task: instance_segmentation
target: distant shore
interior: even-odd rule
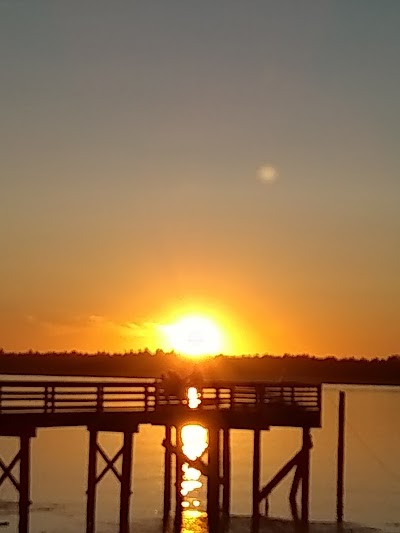
[[[31,375],[80,377],[157,378],[173,368],[181,374],[190,373],[194,367],[201,372],[205,379],[211,381],[233,380],[238,381],[274,381],[297,382],[315,384],[371,385],[382,386],[400,386],[400,356],[394,355],[384,359],[375,359],[371,360],[351,358],[342,359],[330,357],[320,358],[306,355],[262,356],[221,356],[193,359],[159,351],[154,354],[149,352],[118,354],[84,354],[76,352],[66,353],[39,353],[35,352],[19,353],[0,352],[0,375]]]

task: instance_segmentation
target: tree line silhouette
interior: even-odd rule
[[[91,354],[74,351],[68,352],[40,352],[30,351],[22,353],[8,352],[0,349],[0,374],[45,375],[140,377],[159,377],[168,370],[187,371],[194,367],[201,371],[205,378],[210,380],[257,381],[293,381],[313,384],[317,383],[338,384],[400,385],[400,354],[394,354],[385,358],[327,357],[318,357],[305,354],[263,355],[219,356],[193,359],[171,352],[145,350],[140,352],[114,353],[99,352]]]

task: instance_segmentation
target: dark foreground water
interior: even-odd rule
[[[360,525],[390,533],[400,533],[400,388],[344,387],[347,393],[345,500],[345,517],[348,524],[343,531],[364,532]],[[85,529],[85,501],[88,437],[85,429],[41,429],[32,443],[32,488],[31,533],[83,533]],[[311,532],[331,533],[337,529],[331,524],[335,518],[335,489],[338,388],[326,387],[323,396],[323,429],[313,431],[314,448],[312,452],[310,502],[311,521],[319,522],[312,526]],[[132,532],[149,533],[159,532],[162,514],[163,428],[143,426],[135,438],[132,507]],[[252,433],[232,430],[232,512],[231,531],[235,533],[249,532],[249,521],[245,517],[251,510]],[[299,429],[273,429],[262,434],[262,484],[266,483],[300,446],[301,436]],[[118,482],[108,473],[98,488],[97,533],[113,533],[118,531]],[[261,524],[264,531],[285,533],[292,530],[287,499],[291,481],[289,477],[270,498],[270,515],[280,519]],[[16,532],[18,521],[15,490],[8,481],[0,489],[0,531]],[[185,518],[183,532],[188,533],[206,532],[206,520],[204,516],[205,486],[195,493],[199,507],[193,510],[191,502]],[[101,443],[110,456],[119,449],[122,440],[118,434],[102,434]],[[12,438],[0,437],[0,455],[7,463],[15,454],[16,444]]]

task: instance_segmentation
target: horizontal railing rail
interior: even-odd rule
[[[187,394],[188,387],[173,387],[160,380],[143,382],[121,381],[116,382],[54,381],[17,381],[0,381],[0,414],[21,413],[45,413],[128,411],[150,412],[180,405],[191,407]],[[201,410],[216,409],[221,410],[260,409],[285,409],[300,410],[304,412],[321,412],[321,386],[295,383],[247,383],[215,382],[197,386],[198,405],[194,409]]]

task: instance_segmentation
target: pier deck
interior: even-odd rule
[[[0,434],[6,434],[10,430],[16,430],[22,426],[36,428],[45,427],[110,425],[114,423],[119,427],[144,424],[167,425],[181,424],[189,421],[207,424],[215,422],[222,427],[242,429],[267,429],[271,426],[302,427],[321,427],[321,386],[292,383],[211,383],[198,388],[200,403],[196,408],[190,407],[186,398],[166,392],[160,380],[134,383],[127,381],[70,382],[60,381],[0,381]]]
[[[231,470],[230,429],[247,429],[253,432],[252,532],[257,533],[260,525],[260,504],[265,501],[265,512],[268,513],[268,499],[272,490],[294,468],[295,472],[289,499],[295,521],[299,520],[296,497],[301,484],[301,521],[308,524],[309,510],[309,467],[312,444],[310,430],[321,425],[321,386],[293,383],[258,383],[209,382],[187,389],[180,384],[159,380],[136,381],[0,381],[0,435],[19,438],[19,450],[8,465],[0,457],[0,485],[8,479],[19,493],[19,533],[29,533],[31,439],[41,427],[84,426],[89,429],[87,492],[86,533],[95,533],[96,501],[96,487],[107,472],[115,475],[120,485],[120,512],[119,533],[130,533],[130,503],[133,468],[133,439],[141,424],[165,425],[164,454],[164,489],[163,522],[168,523],[171,508],[173,455],[175,458],[175,495],[174,532],[181,532],[183,493],[182,495],[183,464],[191,460],[183,454],[181,429],[186,424],[202,424],[208,431],[207,464],[200,456],[193,465],[207,477],[207,513],[210,533],[219,533],[221,529],[221,516],[230,517]],[[261,432],[272,426],[298,427],[302,429],[302,446],[298,453],[284,466],[264,488],[260,487],[261,446]],[[101,432],[120,432],[123,437],[122,448],[112,457],[108,457],[100,443]],[[107,463],[102,472],[97,471],[99,456]],[[14,477],[13,470],[19,464],[19,478]],[[122,456],[121,472],[116,467],[116,462]],[[174,427],[175,443],[170,439]]]

